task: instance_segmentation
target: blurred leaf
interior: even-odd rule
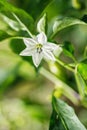
[[[12,37],[12,36],[5,32],[6,31],[0,30],[0,41],[4,40],[8,38]]]
[[[61,119],[57,114],[55,110],[53,110],[50,121],[50,126],[49,130],[66,130],[66,128],[64,128],[64,126],[61,120]]]
[[[63,49],[60,45],[57,50],[54,51],[54,55],[57,57],[59,57],[62,52],[63,52]]]
[[[10,46],[13,52],[17,53],[15,54],[20,54],[21,51],[25,49],[26,45],[25,47],[25,44],[24,44],[22,39],[12,39],[10,43]],[[31,64],[33,65],[32,58],[29,56],[22,56],[23,59],[27,61]]]
[[[15,52],[17,54],[19,54],[25,47],[25,46],[22,39],[12,39],[10,43],[10,46],[14,53]]]
[[[7,2],[5,1],[7,0],[2,0],[4,1],[0,0],[0,12],[2,13],[11,19],[15,20],[14,19],[14,18],[12,14],[13,13],[15,13],[22,22],[23,23],[27,26],[27,29],[28,27],[31,31],[33,29],[34,23],[33,18],[23,10],[21,9],[19,9],[13,6]]]
[[[79,9],[81,8],[81,5],[78,0],[72,0],[72,4],[74,8]]]
[[[37,25],[37,31],[40,32],[45,32],[46,34],[46,26],[47,28],[46,23],[47,25],[46,21],[47,23],[46,14],[44,14],[38,22]]]
[[[23,30],[25,30],[22,24],[18,23],[18,22],[13,20],[9,18],[4,15],[1,15],[4,20],[10,27],[16,31]]]
[[[87,23],[87,15],[86,14],[80,19],[83,21],[86,23]]]
[[[31,14],[34,18],[35,19],[39,18],[37,17],[41,15],[43,11],[53,0],[42,0],[44,1],[40,0],[25,0],[27,1],[22,0],[22,3],[21,0],[19,0],[19,6]],[[17,2],[18,2],[18,1],[17,0]]]
[[[14,81],[17,75],[19,68],[21,64],[20,63],[18,64],[13,68],[10,70],[3,70],[5,69],[0,70],[0,93],[1,93]]]
[[[83,63],[79,63],[81,64],[78,64],[78,68],[77,69],[78,71],[82,76],[84,80],[87,80],[87,64]]]
[[[57,129],[62,130],[86,130],[86,129],[81,123],[75,113],[73,109],[74,108],[72,108],[69,106],[63,101],[59,99],[56,99],[54,96],[53,99],[53,109],[54,109],[56,113],[55,120],[57,119],[59,121],[57,125],[57,122],[54,123],[54,127],[51,129],[49,130],[59,130]],[[59,127],[58,125],[59,123]]]
[[[87,45],[84,50],[84,58],[87,58]]]
[[[64,54],[69,57],[73,59],[74,59],[74,47],[73,46],[70,42],[66,41],[65,41],[62,47],[63,49]]]
[[[83,99],[85,95],[86,92],[87,94],[87,86],[84,80],[78,70],[78,69],[77,67],[77,72],[75,72],[75,76],[78,88],[81,98]]]
[[[60,31],[65,28],[69,27],[73,25],[80,24],[86,25],[86,23],[78,19],[67,17],[61,20],[56,20],[54,23],[53,28],[53,32],[52,37],[53,37]]]

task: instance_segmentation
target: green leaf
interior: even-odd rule
[[[66,130],[64,127],[64,126],[63,122],[62,122],[60,117],[58,115],[55,110],[53,110],[52,115],[50,121],[50,126],[49,130]]]
[[[11,85],[13,83],[17,76],[19,68],[20,68],[21,62],[19,63],[18,64],[14,66],[15,67],[8,70],[3,69],[1,70],[0,68],[0,94],[5,91],[5,89]]]
[[[13,52],[19,55],[21,51],[23,51],[25,48],[26,47],[23,41],[23,39],[12,39],[10,42],[10,46]],[[29,56],[22,56],[23,59],[27,61],[31,64],[33,65],[32,58]]]
[[[73,59],[74,60],[75,60],[74,55],[74,48],[72,44],[70,42],[66,41],[65,41],[62,47],[63,49],[64,54],[69,57]]]
[[[31,14],[34,18],[34,19],[38,19],[38,17],[42,14],[43,10],[54,0],[33,0],[35,1],[31,0],[28,0],[20,2],[20,7],[21,7]]]
[[[81,64],[78,64],[78,68],[77,69],[78,71],[82,76],[84,80],[87,80],[87,64],[83,63],[79,63]]]
[[[54,127],[52,129],[49,130],[87,130],[86,129],[83,125],[79,120],[74,111],[73,108],[68,105],[63,101],[59,99],[56,99],[54,96],[53,99],[53,109],[54,109],[56,113],[55,119],[55,121],[57,117],[58,119],[57,120],[59,121],[57,125],[57,122],[55,122]],[[60,125],[61,127],[62,125],[63,129],[61,129]],[[56,125],[57,127],[56,129],[55,127]],[[60,121],[61,124],[59,124]]]
[[[46,34],[46,26],[47,28],[46,24],[47,20],[46,18],[46,14],[44,14],[38,22],[37,25],[37,31],[40,32],[45,32]]]
[[[7,33],[2,30],[0,30],[0,41],[4,40],[8,38],[13,37],[11,35]]]
[[[11,19],[6,16],[2,14],[1,16],[6,23],[14,30],[17,31],[21,30],[25,30],[24,26],[16,21]]]
[[[81,75],[77,70],[75,73],[75,77],[77,84],[78,89],[81,97],[83,99],[87,90],[86,91],[87,87],[87,86],[84,80]]]
[[[34,21],[32,17],[23,10],[21,9],[19,9],[13,6],[7,2],[5,1],[7,0],[2,0],[4,1],[0,0],[0,12],[5,15],[9,18],[15,20],[15,19],[12,13],[14,13],[20,20],[20,22],[21,20],[23,24],[24,23],[28,29],[29,28],[31,30],[35,29],[34,28]]]
[[[56,20],[54,23],[53,28],[53,32],[51,37],[54,37],[57,33],[65,28],[69,27],[73,25],[80,24],[86,25],[86,23],[78,19],[72,18],[68,17],[70,18],[67,17],[61,20]]]

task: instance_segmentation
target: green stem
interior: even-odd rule
[[[23,37],[17,36],[13,36],[7,39],[21,39],[26,38],[28,37]]]
[[[16,19],[25,29],[29,35],[33,38],[34,38],[34,37],[27,27],[23,24],[25,23],[22,23],[18,17],[13,13],[12,12],[13,15]]]
[[[57,85],[56,89],[62,89],[63,95],[67,97],[72,103],[73,101],[73,104],[78,105],[80,100],[80,98],[78,94],[68,85],[59,79],[48,71],[44,68],[41,68],[40,70],[40,74],[41,74],[51,81],[55,84],[56,87]]]
[[[56,62],[65,68],[73,72],[74,72],[74,69],[72,68],[67,64],[63,62],[58,59],[56,59]]]

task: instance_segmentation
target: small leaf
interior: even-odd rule
[[[65,28],[66,28],[73,25],[80,24],[86,25],[86,23],[78,19],[72,18],[67,18],[69,17],[65,18],[61,20],[57,20],[54,22],[53,29],[53,33],[51,37],[54,37],[57,33]]]
[[[21,25],[23,24],[20,24],[16,21],[13,20],[2,14],[3,15],[1,15],[3,19],[10,27],[16,31],[23,30],[25,30],[24,26]]]
[[[46,22],[47,18],[46,20],[46,14],[44,14],[42,18],[41,16],[41,19],[38,21],[37,26],[37,31],[40,32],[45,32],[46,34]]]
[[[75,76],[78,88],[81,98],[83,99],[85,95],[86,91],[86,87],[87,87],[85,82],[81,75],[78,71],[78,69],[76,73],[75,71]]]
[[[73,59],[74,60],[75,60],[74,55],[74,48],[72,44],[70,42],[66,41],[67,42],[64,42],[63,46],[62,46],[64,54],[69,57]]]
[[[13,20],[15,20],[13,15],[12,14],[13,12],[16,16],[17,15],[21,22],[25,24],[27,28],[30,28],[28,29],[33,30],[34,25],[34,21],[32,17],[23,10],[21,9],[19,9],[15,7],[9,3],[5,0],[0,0],[0,12],[9,18]]]
[[[63,101],[59,99],[56,99],[54,96],[53,99],[53,109],[54,109],[56,113],[55,119],[55,121],[57,117],[57,121],[58,121],[60,122],[55,122],[54,125],[55,126],[51,129],[49,130],[86,130],[86,129],[83,125],[79,120],[74,111],[73,108],[68,105]],[[63,128],[60,127],[61,125],[62,127]],[[52,126],[52,123],[51,124]]]
[[[5,32],[1,30],[0,31],[0,41],[4,40],[8,38],[12,37],[12,36]]]
[[[81,74],[85,81],[86,79],[87,81],[87,64],[81,63],[78,65],[78,70],[80,74]]]

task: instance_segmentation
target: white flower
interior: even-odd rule
[[[23,39],[26,46],[26,47],[20,54],[20,55],[25,56],[32,56],[32,59],[35,66],[38,67],[42,59],[43,58],[47,60],[50,60],[55,61],[55,58],[53,54],[53,51],[57,49],[59,47],[57,45],[53,43],[47,42],[47,38],[45,34],[42,32],[41,33],[37,35],[34,39],[32,38],[25,38]]]

